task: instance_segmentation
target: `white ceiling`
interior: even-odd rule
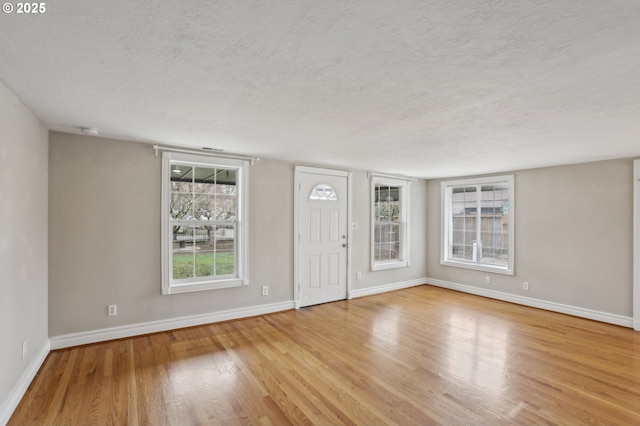
[[[338,167],[396,173],[426,178],[475,174],[640,155],[640,0],[477,0],[421,1],[343,0],[97,1],[57,0],[46,3],[47,11],[41,15],[0,14],[0,77],[36,114],[49,129],[77,133],[79,125],[98,128],[102,136],[139,141],[214,147],[237,153]]]

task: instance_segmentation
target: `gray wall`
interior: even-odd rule
[[[250,168],[250,286],[162,296],[160,270],[160,194],[161,162],[149,145],[52,132],[50,136],[50,239],[49,334],[54,336],[118,326],[293,300],[293,187],[295,166],[290,163],[263,159]],[[417,181],[412,187],[412,267],[369,273],[369,242],[370,236],[369,181],[365,172],[354,172],[353,219],[360,223],[352,241],[354,288],[361,288],[425,277],[425,230],[426,181]],[[118,316],[108,318],[106,310],[108,304],[118,304]],[[261,285],[270,285],[270,296],[261,296]],[[355,281],[355,271],[363,271],[363,280]]]
[[[429,181],[427,221],[429,236],[427,252],[427,268],[429,277],[588,309],[625,316],[632,317],[633,267],[632,255],[633,245],[633,163],[631,159],[615,160],[529,170],[515,172],[515,276],[499,275],[440,265],[441,221],[440,180]],[[529,281],[529,291],[522,290],[522,281]],[[491,285],[485,285],[485,275],[491,275]]]
[[[47,183],[48,149],[47,132],[28,108],[24,106],[16,96],[0,82],[0,343],[0,412],[21,377],[37,359],[48,344],[47,323],[47,213],[48,196]],[[22,360],[22,343],[27,340],[27,357]]]

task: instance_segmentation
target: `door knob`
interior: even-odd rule
[[[342,246],[343,247],[345,248],[348,247],[348,243],[343,243]]]

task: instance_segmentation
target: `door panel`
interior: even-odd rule
[[[321,257],[317,255],[311,255],[308,260],[310,264],[309,271],[309,288],[320,288],[321,276]]]
[[[347,220],[348,192],[347,177],[301,172],[298,175],[299,188],[298,201],[298,227],[299,232],[298,255],[298,282],[299,288],[298,297],[300,307],[344,299],[347,295]]]
[[[339,263],[339,254],[333,254],[328,255],[329,271],[329,277],[328,286],[337,286],[340,284],[339,281],[340,268]]]
[[[310,242],[315,243],[321,243],[321,209],[310,209],[309,230]]]
[[[340,212],[337,210],[330,210],[329,213],[329,240],[333,242],[340,240]]]

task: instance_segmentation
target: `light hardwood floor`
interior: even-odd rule
[[[501,424],[608,424],[640,425],[640,333],[633,330],[427,286],[421,286],[400,291],[246,319],[52,351],[8,424],[129,424],[133,425],[246,424],[266,425],[303,424],[402,424],[492,425]]]

